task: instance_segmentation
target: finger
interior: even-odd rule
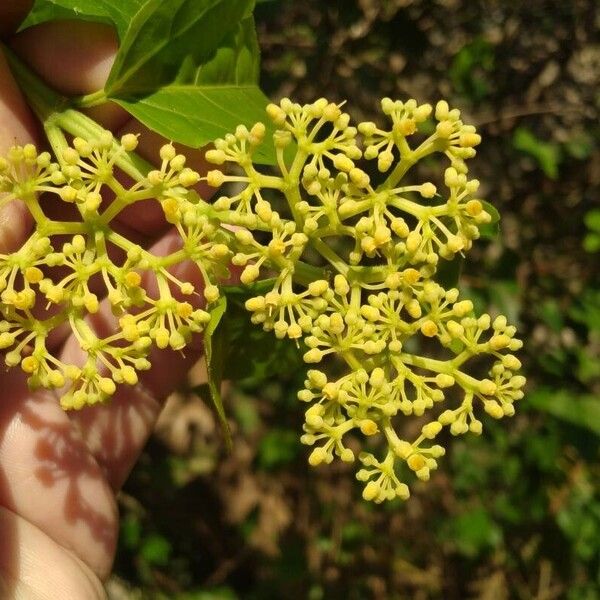
[[[18,26],[25,17],[33,4],[33,0],[12,0],[9,2],[5,2],[0,5],[0,35],[4,36],[16,30]]]
[[[48,598],[49,590],[54,598],[72,599],[103,600],[106,596],[99,579],[89,568],[70,552],[59,545],[41,530],[10,510],[0,507],[0,588],[0,597],[7,599],[21,599]]]
[[[12,76],[4,56],[0,50],[0,156],[4,155],[10,147],[36,141],[38,137],[35,122]],[[21,245],[30,229],[32,219],[25,207],[20,201],[13,201],[0,208],[0,253],[13,251]]]
[[[32,395],[27,388],[23,374],[14,369],[2,377],[2,387],[5,391],[0,406],[0,505],[21,516],[80,559],[100,578],[106,577],[110,570],[117,538],[117,512],[113,495],[100,468],[89,452],[67,416],[59,406],[53,393],[44,391]]]
[[[53,21],[29,28],[15,36],[11,41],[11,45],[18,55],[54,89],[68,96],[76,96],[91,93],[102,89],[109,75],[118,47],[118,40],[114,29],[108,25],[79,21]],[[130,118],[126,111],[112,101],[84,111],[111,131],[117,129]]]

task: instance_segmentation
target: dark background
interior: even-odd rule
[[[465,264],[460,285],[481,310],[502,311],[517,324],[525,344],[521,357],[528,380],[527,394],[511,420],[484,420],[484,436],[451,440],[448,454],[429,483],[415,483],[411,500],[377,507],[363,503],[351,470],[343,465],[315,470],[306,465],[307,450],[298,443],[303,411],[294,395],[303,373],[273,377],[261,385],[229,388],[225,402],[234,433],[234,451],[226,453],[212,411],[184,390],[171,398],[153,439],[120,498],[123,521],[119,553],[109,591],[111,599],[223,600],[228,599],[479,599],[594,600],[600,598],[600,131],[598,120],[600,105],[600,8],[596,1],[352,0],[278,0],[259,3],[256,13],[262,56],[262,87],[274,100],[286,95],[301,102],[325,96],[334,101],[348,100],[346,109],[357,120],[376,120],[381,96],[435,103],[441,97],[462,110],[465,122],[475,124],[484,139],[469,171],[482,182],[481,194],[502,213],[501,232],[497,240],[478,242]],[[191,381],[203,377],[199,366]]]

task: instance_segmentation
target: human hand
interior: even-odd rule
[[[119,388],[110,403],[67,414],[60,408],[57,394],[49,390],[29,391],[24,374],[16,369],[0,371],[0,598],[7,600],[15,598],[86,599],[105,598],[102,583],[110,572],[117,540],[118,518],[115,495],[134,464],[162,407],[161,400],[176,386],[200,354],[200,344],[187,347],[185,356],[169,350],[155,351],[150,358],[154,368],[141,374],[138,386]],[[113,30],[106,26],[78,21],[46,23],[19,34],[8,40],[14,51],[56,89],[68,95],[86,94],[101,88],[110,70],[118,42]],[[42,143],[39,129],[0,52],[0,155],[15,144]],[[159,253],[172,249],[177,240],[162,216],[162,211],[137,205],[119,215],[120,225],[130,237]],[[137,152],[152,162],[164,140],[149,132],[115,105],[105,105],[90,110],[93,117],[116,134],[127,132],[141,133]],[[23,205],[13,202],[0,211],[0,252],[11,252],[25,240],[32,223]],[[0,7],[0,24],[6,35],[27,11],[31,2],[17,1]],[[77,341],[70,337],[47,344],[63,359],[71,358],[79,351]],[[201,152],[187,152],[189,165],[200,172],[204,170]],[[177,275],[194,281],[192,273],[185,273],[186,265],[181,265]],[[198,192],[206,197],[208,191],[199,186]],[[48,204],[47,210],[65,210]],[[110,310],[98,314],[110,319]]]

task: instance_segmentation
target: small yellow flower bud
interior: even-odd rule
[[[136,371],[130,366],[126,366],[121,369],[120,373],[122,377],[123,381],[129,385],[135,385],[138,381],[138,377]]]
[[[69,165],[76,165],[79,160],[79,153],[73,148],[65,148],[62,153],[63,160]]]
[[[307,376],[311,384],[318,388],[322,388],[327,382],[327,376],[321,371],[314,369],[312,369],[307,372]]]
[[[179,177],[179,182],[182,186],[186,187],[190,187],[196,184],[200,179],[199,173],[189,168],[185,168],[180,172]]]
[[[484,411],[497,420],[504,416],[504,412],[502,408],[498,402],[494,401],[484,401]]]
[[[467,133],[462,133],[459,138],[459,142],[460,146],[465,147],[473,147],[479,145],[481,141],[481,136],[478,134],[469,132]]]
[[[296,323],[293,323],[288,327],[287,334],[290,339],[298,339],[302,337],[302,333],[303,333],[302,329],[300,325]]]
[[[381,492],[381,488],[379,484],[374,481],[370,481],[365,487],[362,493],[363,499],[367,501],[371,501],[375,499],[379,496]]]
[[[111,379],[107,377],[103,377],[98,380],[98,387],[102,394],[106,396],[111,396],[115,393],[116,389],[115,382]]]
[[[407,312],[412,318],[416,319],[420,318],[422,314],[422,310],[420,304],[416,299],[412,299],[406,304],[405,308]]]
[[[206,152],[205,157],[208,162],[214,164],[221,165],[225,162],[226,158],[226,153],[222,150],[215,149],[211,149]]]
[[[345,172],[350,172],[355,166],[353,161],[343,154],[339,154],[334,157],[333,163],[334,167],[339,170]]]
[[[429,182],[425,183],[420,186],[420,193],[423,197],[428,198],[432,198],[436,195],[437,190],[436,186]]]
[[[497,390],[496,384],[492,381],[488,379],[484,379],[479,382],[478,390],[481,394],[489,396],[495,394]]]
[[[318,466],[326,460],[327,455],[327,451],[322,447],[314,448],[309,457],[308,461],[311,466]]]
[[[280,126],[284,124],[286,120],[286,113],[280,107],[275,104],[271,103],[266,107],[266,111],[269,117],[270,117],[274,124]]]
[[[225,180],[225,176],[221,171],[217,170],[212,170],[207,173],[206,177],[206,181],[209,186],[214,187],[219,187],[223,184]]]
[[[483,431],[483,427],[481,421],[477,420],[472,420],[470,424],[469,425],[469,430],[476,435],[480,435]]]
[[[255,265],[247,265],[243,271],[240,277],[241,282],[247,285],[255,281],[258,277],[260,273],[260,269]]]
[[[398,441],[393,447],[394,452],[399,458],[404,459],[408,458],[412,454],[414,450],[413,446],[409,442],[402,440]]]
[[[368,175],[361,169],[355,167],[350,170],[349,175],[350,179],[357,187],[361,188],[365,188],[370,184],[370,179]]]
[[[469,300],[465,300],[455,303],[453,306],[453,314],[459,317],[463,317],[470,313],[473,309],[473,303]]]
[[[422,427],[422,434],[428,439],[434,439],[439,433],[442,429],[442,424],[437,421],[434,421],[429,423]]]
[[[452,122],[445,120],[438,123],[436,127],[436,131],[439,137],[443,139],[446,139],[450,137],[453,131],[454,127]]]
[[[164,144],[160,149],[159,153],[161,160],[165,161],[169,161],[173,159],[176,155],[176,150],[172,144]]]
[[[72,240],[72,247],[74,252],[80,254],[84,252],[85,250],[86,245],[85,238],[81,235],[75,235]]]
[[[526,379],[525,377],[520,375],[517,375],[512,377],[510,381],[510,385],[515,389],[520,389],[524,387],[526,383]]]
[[[499,350],[505,348],[510,344],[510,337],[504,334],[497,335],[493,335],[489,342],[490,346],[493,350]]]
[[[308,363],[317,363],[321,361],[323,356],[323,352],[317,348],[312,348],[303,355],[303,360]]]
[[[354,462],[355,459],[354,454],[351,449],[347,448],[344,448],[340,454],[340,458],[343,462],[350,463]]]
[[[421,234],[415,231],[411,231],[408,236],[406,240],[406,247],[408,252],[412,254],[416,252],[419,248],[421,244],[422,240]]]
[[[453,386],[455,383],[455,379],[451,375],[443,373],[439,373],[435,379],[436,384],[441,388],[447,388]]]
[[[380,317],[380,313],[378,309],[372,306],[368,305],[362,305],[360,311],[362,316],[369,321],[373,322],[377,321]]]
[[[164,349],[168,346],[169,342],[169,331],[164,327],[158,327],[153,333],[156,344],[159,349]]]
[[[204,292],[204,296],[207,302],[211,303],[216,301],[220,295],[218,287],[214,285],[210,284],[205,287]]]
[[[65,385],[65,379],[63,375],[59,370],[53,370],[48,373],[48,380],[51,386],[55,388],[59,388]]]
[[[125,151],[129,152],[133,152],[137,148],[138,142],[138,135],[129,133],[122,136],[120,140],[121,145]]]

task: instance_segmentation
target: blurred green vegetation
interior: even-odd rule
[[[505,313],[518,324],[525,346],[521,356],[530,383],[513,419],[484,423],[484,435],[449,441],[450,452],[429,483],[416,483],[412,499],[382,507],[366,506],[345,465],[313,470],[306,466],[306,450],[298,442],[302,410],[293,392],[304,375],[273,364],[266,384],[258,377],[225,392],[225,406],[232,428],[233,450],[227,454],[212,410],[184,391],[171,398],[154,437],[121,496],[122,524],[119,552],[109,590],[111,598],[196,600],[249,599],[479,599],[595,600],[600,598],[600,131],[600,48],[596,38],[600,7],[594,0],[511,2],[467,0],[349,0],[335,2],[276,0],[258,4],[257,20],[263,56],[262,86],[274,99],[286,95],[305,102],[324,95],[336,100],[348,99],[348,110],[356,119],[375,119],[379,97],[412,97],[432,102],[443,96],[463,111],[466,121],[476,124],[484,140],[470,168],[482,184],[482,193],[503,215],[499,235],[480,242],[463,265],[462,284],[479,309]],[[236,349],[233,368],[246,367]],[[193,373],[191,386],[202,379],[201,373]],[[424,166],[435,176],[436,164]]]

